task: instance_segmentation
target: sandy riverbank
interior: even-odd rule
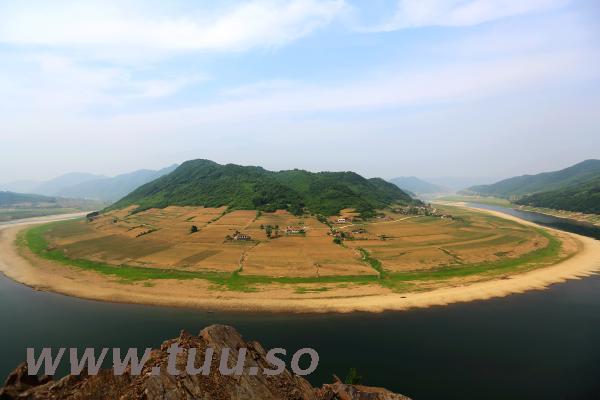
[[[592,275],[600,270],[600,241],[574,234],[561,232],[561,235],[569,235],[580,243],[581,249],[576,255],[556,265],[513,276],[507,278],[437,289],[427,292],[398,294],[390,292],[386,289],[373,287],[338,289],[327,292],[326,297],[294,295],[289,295],[289,290],[277,288],[251,293],[224,291],[215,291],[208,282],[200,280],[181,281],[175,280],[162,280],[154,282],[149,286],[142,283],[124,284],[97,273],[64,266],[44,260],[23,258],[15,244],[16,235],[24,226],[42,222],[34,220],[11,225],[0,226],[0,271],[14,280],[25,284],[37,290],[45,290],[77,297],[105,301],[201,308],[205,309],[285,312],[350,312],[355,311],[378,312],[389,310],[401,310],[500,297],[522,292],[547,288],[551,284]],[[536,224],[497,212],[481,210],[497,216],[529,225]],[[64,219],[70,216],[56,216],[55,220]],[[54,218],[44,217],[44,223]]]

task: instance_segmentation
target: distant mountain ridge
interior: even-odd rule
[[[156,208],[163,208],[170,205],[215,207],[226,206],[233,209],[252,209],[268,211],[283,209],[300,214],[304,209],[326,215],[333,215],[345,208],[353,208],[364,215],[372,214],[375,209],[385,207],[395,203],[407,204],[414,202],[412,198],[396,186],[379,178],[367,179],[353,172],[321,172],[315,173],[302,170],[270,171],[254,166],[242,166],[233,164],[221,165],[209,160],[198,159],[185,162],[172,172],[140,187],[114,204],[111,209],[124,207],[135,204],[141,209]]]
[[[38,185],[33,189],[35,194],[38,194],[50,196],[59,196],[68,197],[62,195],[63,191],[71,187],[91,180],[107,178],[104,176],[86,173],[75,172],[65,174],[42,183]]]
[[[103,177],[96,179],[86,181],[66,188],[61,191],[61,195],[66,197],[85,198],[111,202],[120,199],[138,187],[155,179],[174,171],[177,165],[173,165],[159,170],[140,170],[129,173],[118,175],[114,177]]]
[[[439,193],[448,192],[451,190],[443,187],[443,186],[434,184],[421,179],[414,176],[408,177],[399,177],[388,180],[393,183],[401,189],[407,191],[411,192],[415,194],[424,194]]]
[[[41,204],[56,204],[56,199],[52,197],[45,196],[32,194],[25,194],[6,191],[0,191],[0,207],[13,207],[19,205],[25,204],[34,206]]]
[[[155,179],[172,172],[178,165],[175,164],[159,170],[149,170],[145,169],[110,177],[85,173],[71,173],[65,174],[53,179],[43,182],[22,181],[1,185],[0,188],[8,191],[70,198],[88,199],[105,202],[113,202],[121,198],[140,186]]]
[[[600,160],[594,159],[590,159],[558,171],[548,172],[532,175],[525,175],[506,179],[490,185],[483,185],[473,186],[463,191],[466,194],[475,194],[492,196],[515,199],[519,198],[523,196],[543,192],[563,189],[570,186],[583,184],[599,176],[600,176]]]

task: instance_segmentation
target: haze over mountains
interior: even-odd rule
[[[68,173],[44,182],[25,181],[21,181],[4,184],[0,184],[0,190],[23,193],[35,194],[68,198],[80,198],[108,202],[113,202],[123,197],[141,185],[160,177],[173,171],[178,165],[174,165],[158,170],[148,170],[144,169],[111,177],[86,173]]]
[[[368,213],[393,202],[410,202],[410,195],[433,195],[455,191],[461,182],[467,182],[471,179],[480,181],[485,178],[454,178],[422,179],[414,176],[391,178],[390,183],[378,178],[367,179],[353,172],[324,172],[314,173],[302,170],[293,170],[274,172],[258,167],[245,167],[233,164],[221,165],[208,160],[190,160],[180,167],[174,165],[158,170],[140,170],[111,177],[84,173],[68,173],[45,182],[23,181],[0,185],[0,190],[22,193],[37,194],[57,198],[87,199],[109,203],[117,202],[117,207],[135,203],[144,208],[171,205],[199,205],[268,210],[279,207],[295,212],[304,208],[324,214],[334,214],[344,207],[356,208]],[[470,186],[459,193],[506,198],[518,204],[589,213],[600,213],[600,160],[590,159],[561,170],[533,175],[524,175],[502,180],[492,184]],[[435,181],[449,183],[443,186]]]
[[[389,180],[403,190],[411,192],[415,194],[428,194],[449,192],[453,190],[443,187],[444,186],[434,184],[421,179],[414,176],[408,177],[398,177]]]
[[[415,202],[410,196],[393,184],[379,178],[367,179],[353,172],[321,172],[315,173],[302,170],[270,171],[254,166],[242,166],[233,164],[221,165],[209,160],[198,159],[185,162],[170,174],[143,185],[115,204],[110,208],[121,208],[135,204],[141,209],[162,208],[172,205],[218,207],[227,206],[231,209],[252,209],[270,211],[281,209],[297,214],[305,210],[326,215],[333,215],[345,208],[353,208],[364,215],[372,214],[375,209],[385,207],[395,203],[409,204]]]

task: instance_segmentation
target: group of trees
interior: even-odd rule
[[[268,224],[269,225],[261,225],[260,228],[261,229],[265,230],[265,235],[266,233],[267,238],[279,237],[279,225],[277,225],[273,226]]]

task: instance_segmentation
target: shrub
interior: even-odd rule
[[[350,368],[350,369],[346,377],[345,382],[347,384],[355,385],[360,384],[362,380],[362,376],[360,376],[355,368]]]

